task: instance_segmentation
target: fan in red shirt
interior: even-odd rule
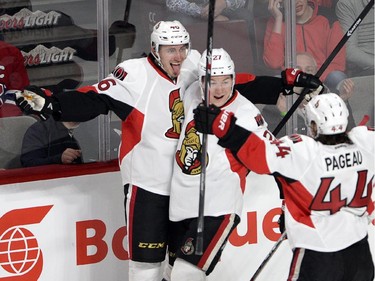
[[[312,54],[317,63],[318,68],[320,68],[343,36],[343,32],[339,23],[337,20],[331,23],[327,18],[318,13],[318,5],[316,0],[296,0],[295,6],[296,8],[296,27],[295,25],[296,49],[297,52],[307,52]],[[281,0],[269,0],[269,4],[268,9],[272,16],[268,21],[264,41],[264,51],[263,58],[266,65],[273,69],[284,69],[285,58],[284,57],[285,35],[284,13],[280,10]],[[346,66],[345,54],[346,50],[344,46],[322,74],[320,78],[331,91],[335,91],[337,86],[340,81],[346,78],[345,70]]]

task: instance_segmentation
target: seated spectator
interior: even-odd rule
[[[78,127],[79,123],[75,122],[60,122],[56,121],[52,118],[50,118],[46,121],[40,121],[33,124],[26,132],[23,138],[21,160],[23,167],[27,167],[54,164],[64,164],[83,163],[80,146],[78,142],[73,135],[73,130]]]
[[[374,6],[371,11],[365,16],[356,30],[350,37],[346,43],[346,56],[348,72],[351,76],[363,76],[374,75]],[[336,6],[336,14],[344,32],[348,30],[363,10],[370,0],[340,0]]]
[[[219,22],[219,21],[223,22],[222,27],[226,25],[225,22],[232,21],[240,21],[244,29],[237,31],[240,33],[245,32],[245,34],[241,35],[241,39],[245,38],[243,49],[249,48],[249,57],[251,57],[246,64],[246,68],[241,70],[247,72],[252,70],[254,57],[250,48],[253,43],[251,38],[254,38],[254,31],[253,0],[215,0],[214,21]],[[174,18],[178,18],[187,28],[191,32],[191,36],[194,37],[194,26],[198,23],[202,23],[206,24],[209,13],[209,0],[166,0],[166,5],[169,11],[168,17]],[[223,44],[220,42],[220,36],[215,37],[216,35],[214,37],[218,39],[217,43],[227,48],[230,46]],[[229,42],[232,39],[231,35],[226,34],[225,36],[230,37],[225,41]],[[203,50],[205,48],[197,48],[193,39],[194,48]],[[200,38],[203,30],[199,29]],[[199,42],[197,46],[204,40],[198,39]],[[241,65],[239,64],[237,69],[241,69]],[[231,51],[230,47],[227,51]]]
[[[26,69],[24,65],[24,60],[21,51],[16,47],[5,42],[0,39],[0,118],[5,117],[14,116],[18,116],[22,115],[21,110],[15,105],[14,101],[10,100],[6,98],[5,93],[8,90],[22,90],[29,85],[29,80],[28,75]]]
[[[172,11],[177,12],[191,16],[197,18],[207,19],[209,12],[209,1],[207,0],[200,1],[178,0],[166,0],[166,5],[168,9]],[[215,5],[215,9],[214,13],[215,21],[226,21],[232,19],[238,19],[238,13],[240,13],[240,8],[244,8],[247,0],[216,0]]]
[[[329,55],[343,37],[343,32],[337,20],[331,26],[328,19],[322,15],[318,15],[318,6],[315,0],[296,0],[296,48],[297,52],[308,52],[312,54],[316,61],[319,68],[323,64]],[[264,49],[263,58],[266,65],[273,69],[283,69],[285,60],[284,56],[285,36],[285,24],[283,21],[283,14],[279,7],[282,0],[269,0],[268,10],[272,15],[268,21],[264,41]],[[321,76],[321,80],[331,88],[335,88],[340,81],[346,78],[345,72],[345,47],[343,47],[330,64]]]

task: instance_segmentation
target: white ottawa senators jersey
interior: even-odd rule
[[[186,92],[184,100],[185,112],[185,121],[182,129],[175,156],[174,170],[172,179],[170,203],[170,219],[173,221],[178,221],[194,217],[198,217],[201,162],[202,134],[197,132],[194,126],[193,111],[202,101],[201,92],[199,82],[195,82]],[[208,135],[207,142],[207,160],[205,184],[205,201],[204,216],[219,216],[225,214],[234,214],[241,216],[243,191],[245,187],[248,170],[236,160],[230,151],[218,145],[218,138],[213,135]],[[255,106],[236,91],[230,99],[222,108],[235,113],[238,121],[246,128],[251,130],[266,129],[267,124],[264,121],[259,111]]]
[[[181,73],[177,80],[173,81],[157,67],[150,57],[146,58],[128,60],[120,63],[108,77],[96,85],[97,91],[110,96],[118,101],[132,106],[134,109],[122,124],[122,139],[119,151],[119,159],[123,184],[130,183],[157,194],[169,196],[174,154],[181,129],[181,125],[184,118],[184,111],[182,103],[182,96],[187,86],[198,79],[197,72],[198,61],[200,56],[198,52],[192,50],[188,57],[183,63]]]
[[[374,182],[374,155],[375,137],[374,132],[363,126],[353,128],[349,135],[353,144],[324,145],[307,136],[301,135],[296,135],[269,142],[265,142],[255,134],[251,134],[249,138],[239,151],[237,155],[246,166],[258,173],[275,174],[277,178],[282,184],[286,204],[285,219],[288,240],[292,247],[304,248],[324,252],[331,252],[343,249],[364,238],[367,234],[370,215],[374,210],[374,204],[371,198]],[[258,161],[251,161],[256,157]]]

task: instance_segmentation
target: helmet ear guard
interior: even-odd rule
[[[318,95],[311,99],[305,107],[305,118],[306,124],[309,128],[313,120],[316,124],[318,134],[329,135],[333,135],[343,133],[345,132],[348,124],[348,120],[349,112],[345,103],[337,94],[333,93],[328,93],[324,94]]]

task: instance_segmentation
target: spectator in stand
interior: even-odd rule
[[[50,118],[46,121],[38,121],[29,127],[24,136],[22,146],[22,153],[20,159],[23,167],[27,167],[54,164],[76,164],[83,163],[81,153],[80,145],[73,135],[73,130],[79,126],[79,123],[75,122],[62,122],[56,121],[52,118]]]
[[[191,16],[196,18],[200,18],[206,20],[208,16],[209,12],[209,1],[207,0],[196,1],[182,0],[166,0],[166,5],[168,9],[172,11],[177,12]],[[227,21],[231,19],[248,19],[243,16],[248,16],[248,13],[244,14],[240,11],[245,9],[240,9],[245,7],[246,0],[215,0],[215,12],[214,16],[216,21]]]
[[[356,30],[350,37],[346,44],[346,57],[348,70],[351,76],[363,76],[374,75],[374,6],[372,6],[372,10],[368,13]],[[344,32],[346,32],[355,21],[359,15],[370,1],[371,0],[340,0],[336,6],[336,14]]]
[[[214,21],[223,22],[222,26],[226,26],[225,22],[232,21],[240,21],[244,24],[251,44],[253,44],[251,38],[254,38],[255,29],[254,25],[253,2],[255,0],[215,0]],[[209,0],[166,0],[166,5],[172,16],[179,19],[182,23],[188,26],[201,22],[202,23],[206,23],[209,15]],[[256,59],[252,54],[252,59]]]
[[[23,115],[22,111],[18,108],[12,100],[6,99],[5,92],[8,90],[22,90],[29,85],[29,80],[28,75],[26,69],[24,65],[24,60],[22,54],[18,48],[5,42],[0,39],[0,118],[5,117],[14,116],[18,116]]]
[[[308,52],[312,54],[317,62],[318,68],[322,65],[332,51],[343,36],[342,28],[337,20],[331,26],[327,18],[318,14],[318,6],[315,0],[296,0],[296,48],[297,52]],[[285,24],[283,21],[283,14],[280,7],[282,0],[269,0],[268,10],[272,15],[268,21],[264,41],[264,51],[263,58],[266,65],[273,69],[284,69]],[[334,89],[340,81],[346,78],[345,69],[345,47],[343,47],[321,76],[321,80],[330,88]]]

